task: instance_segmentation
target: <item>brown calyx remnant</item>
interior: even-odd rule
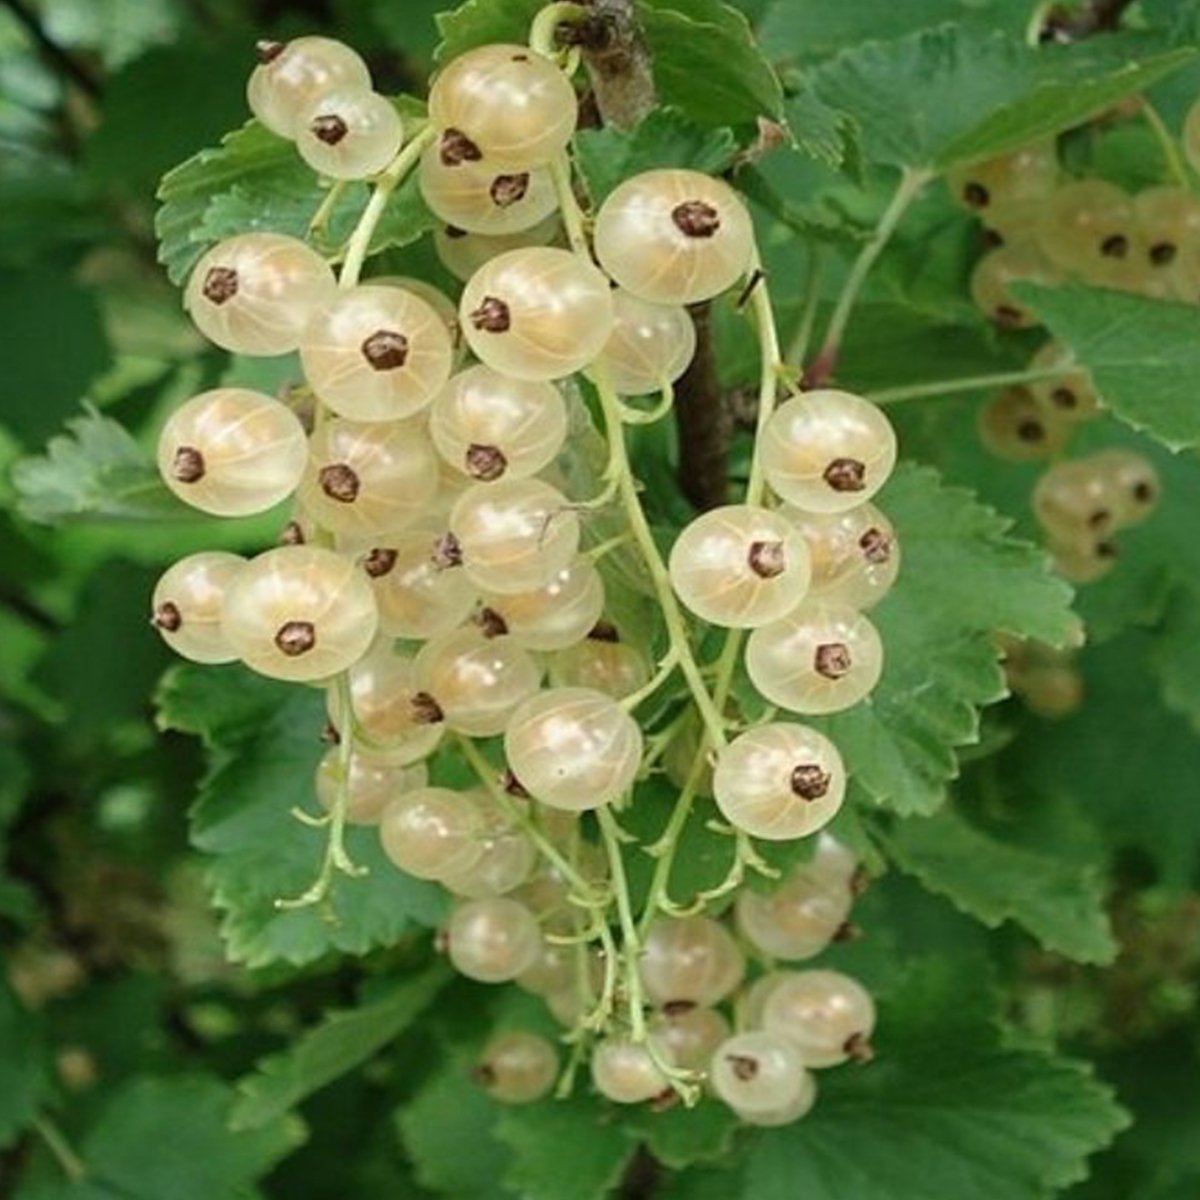
[[[855,459],[840,457],[831,461],[825,469],[822,476],[826,483],[836,492],[856,492],[864,490],[866,468],[864,463]]]
[[[371,367],[377,371],[391,370],[403,367],[407,361],[409,350],[409,341],[401,332],[389,330],[377,330],[364,340],[361,346],[361,352]]]
[[[285,43],[275,40],[263,39],[256,42],[255,51],[257,60],[260,65],[266,65],[278,58],[285,48]]]
[[[963,187],[962,196],[965,203],[973,208],[980,209],[986,207],[990,201],[990,193],[985,186],[975,181],[970,181]]]
[[[318,474],[319,485],[326,496],[341,503],[351,503],[356,500],[360,489],[360,481],[356,472],[345,463],[334,463],[321,468]]]
[[[851,1035],[843,1045],[843,1049],[850,1058],[859,1063],[868,1063],[874,1059],[874,1051],[869,1039],[865,1034],[859,1032]]]
[[[682,1016],[694,1010],[697,1006],[695,1001],[687,1000],[672,1000],[662,1005],[662,1012],[669,1017]]]
[[[880,565],[889,561],[892,553],[892,540],[884,531],[872,526],[859,537],[858,544],[866,561],[874,565]]]
[[[523,799],[530,799],[530,794],[510,768],[506,768],[501,777],[501,785],[506,794]]]
[[[179,609],[173,602],[167,601],[155,607],[152,614],[150,623],[155,627],[166,632],[175,632],[179,630],[183,623],[182,615]]]
[[[1107,237],[1101,242],[1100,251],[1105,257],[1118,258],[1123,258],[1127,255],[1129,247],[1129,239],[1123,234],[1114,234]]]
[[[492,638],[506,635],[508,631],[507,623],[501,614],[494,609],[484,605],[478,610],[473,619],[475,623],[485,638]]]
[[[306,540],[302,526],[295,520],[289,520],[281,531],[279,537],[279,545],[304,545]]]
[[[490,185],[489,194],[492,201],[497,207],[506,208],[520,201],[527,193],[530,177],[528,172],[509,174],[502,174],[495,177]]]
[[[396,550],[388,548],[377,547],[370,550],[362,560],[362,565],[365,572],[370,578],[380,578],[387,575],[393,570],[398,556]]]
[[[603,620],[597,622],[587,636],[589,640],[598,641],[613,644],[620,642],[619,630],[611,623]]]
[[[732,1055],[726,1055],[726,1060],[730,1065],[733,1073],[737,1079],[743,1082],[750,1082],[757,1076],[760,1066],[759,1061],[753,1057],[746,1055]]]
[[[276,647],[287,657],[298,657],[312,650],[316,643],[316,630],[312,622],[304,620],[292,620],[283,624],[276,633],[274,640]]]
[[[442,164],[451,167],[467,162],[476,162],[482,160],[482,154],[478,146],[459,130],[449,127],[444,132],[439,143],[439,157]]]
[[[335,746],[340,744],[341,740],[341,736],[335,725],[331,722],[326,722],[321,731],[320,736],[321,741],[327,744]]]
[[[1042,423],[1034,418],[1027,418],[1020,421],[1016,427],[1016,432],[1018,439],[1024,442],[1034,444],[1040,443],[1045,439],[1046,431]]]
[[[505,333],[511,328],[511,314],[508,306],[502,299],[488,295],[470,315],[472,326],[477,330],[493,333]]]
[[[712,205],[700,200],[689,200],[679,204],[672,209],[671,216],[673,222],[680,231],[690,238],[709,238],[715,235],[721,225],[719,213]]]
[[[817,673],[830,680],[836,680],[848,673],[852,665],[849,648],[843,643],[824,643],[817,646],[814,655],[814,668]]]
[[[831,940],[838,943],[848,943],[860,940],[863,935],[862,928],[853,922],[845,921],[836,929]],[[858,896],[862,892],[855,892],[851,893]]]
[[[1152,502],[1155,497],[1155,488],[1147,481],[1143,480],[1138,482],[1133,486],[1132,491],[1133,498],[1139,503],[1144,504]]]
[[[238,273],[234,268],[214,266],[207,271],[202,288],[203,296],[218,307],[237,294],[239,282]]]
[[[1020,309],[1012,305],[999,304],[993,312],[993,319],[995,324],[1002,329],[1019,329],[1024,319],[1024,315]]]
[[[343,118],[335,114],[319,114],[312,120],[309,127],[312,134],[321,142],[330,146],[335,146],[342,142],[349,133],[349,128]]]
[[[786,570],[786,558],[784,542],[779,540],[774,541],[756,541],[750,544],[747,556],[748,565],[753,573],[763,579],[775,578]]]
[[[790,777],[790,786],[793,794],[806,801],[815,801],[827,794],[831,780],[831,775],[816,764],[799,764],[793,770]]]
[[[1174,243],[1166,242],[1153,244],[1147,253],[1152,264],[1158,266],[1168,265],[1174,261],[1177,255],[1178,248]]]
[[[1095,552],[1098,558],[1106,560],[1111,560],[1116,558],[1118,552],[1115,543],[1105,540],[1097,543],[1095,547]]]
[[[435,540],[430,559],[439,570],[461,566],[463,559],[461,547],[456,537],[451,532],[446,532]]]
[[[474,1066],[470,1072],[471,1079],[478,1084],[486,1089],[493,1087],[497,1078],[495,1070],[490,1064],[481,1063]]]
[[[1078,399],[1073,389],[1063,383],[1052,389],[1051,398],[1056,407],[1068,411],[1075,409],[1078,404]]]
[[[485,482],[491,482],[503,477],[508,465],[506,457],[497,446],[472,443],[465,452],[465,462],[467,473],[474,479]]]
[[[433,696],[427,692],[421,691],[413,694],[410,700],[410,706],[414,723],[421,725],[427,725],[438,724],[444,720],[444,712]]]
[[[185,446],[177,448],[173,458],[171,470],[173,478],[182,483],[189,484],[197,482],[204,477],[206,469],[204,459],[200,451],[193,447]]]

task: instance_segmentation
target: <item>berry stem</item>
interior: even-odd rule
[[[925,169],[906,167],[890,200],[871,235],[851,267],[838,297],[820,350],[805,375],[805,387],[818,387],[829,380],[836,366],[844,333],[860,291],[872,267],[894,232],[907,209],[935,173]]]
[[[744,503],[751,506],[761,505],[766,491],[766,484],[761,449],[767,424],[773,412],[783,365],[775,319],[766,277],[760,273],[751,291],[750,301],[756,324],[759,344],[760,372],[757,415],[751,469]],[[751,266],[751,275],[762,272],[757,251]],[[732,631],[726,642],[735,640]]]
[[[555,59],[560,55],[561,49],[556,43],[556,35],[559,26],[563,24],[578,24],[589,18],[590,10],[577,3],[562,0],[546,6],[539,11],[531,23],[528,41],[529,47],[546,58]]]
[[[1168,173],[1179,187],[1190,191],[1192,184],[1176,140],[1172,135],[1155,106],[1146,97],[1141,98],[1141,113],[1155,136],[1160,148]]]
[[[655,674],[643,687],[621,699],[620,704],[627,711],[632,711],[657,691],[674,672],[678,665],[679,659],[674,649],[670,649],[661,661]]]
[[[347,182],[343,180],[337,180],[332,183],[314,214],[310,220],[307,231],[307,239],[312,240],[322,241],[325,236],[329,222],[340,198],[344,192]]]
[[[357,284],[370,247],[371,240],[393,193],[407,175],[417,164],[426,147],[432,142],[436,132],[430,125],[420,130],[378,177],[371,197],[350,237],[339,277],[339,286],[345,290]]]
[[[51,1119],[43,1115],[38,1115],[33,1120],[32,1127],[42,1139],[67,1178],[74,1184],[79,1184],[85,1181],[89,1174],[86,1164],[74,1150],[63,1133]]]
[[[866,398],[879,405],[883,405],[913,399],[945,395],[962,392],[1036,383],[1061,378],[1079,370],[1078,365],[1073,360],[1055,367],[998,373],[899,386],[868,394]]]
[[[569,157],[563,152],[551,161],[549,168],[557,197],[560,211],[571,249],[589,263],[592,261],[585,226],[585,217],[574,194]]]

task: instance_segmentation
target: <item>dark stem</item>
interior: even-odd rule
[[[42,27],[37,15],[23,0],[3,0],[3,4],[14,16],[37,45],[43,56],[91,98],[99,98],[101,91],[98,81],[89,73],[81,63],[48,35]]]
[[[1057,9],[1051,11],[1046,20],[1042,32],[1043,41],[1077,41],[1098,33],[1115,31],[1119,28],[1124,10],[1131,6],[1132,0],[1092,0],[1077,10]]]
[[[655,105],[655,92],[649,57],[636,22],[632,0],[593,0],[593,15],[578,32],[596,105],[603,122],[624,129],[633,128]]]
[[[726,503],[731,438],[733,424],[731,412],[722,400],[713,341],[711,302],[691,306],[690,312],[696,333],[696,352],[688,369],[675,385],[675,415],[679,446],[678,476],[682,490],[692,504],[703,511]]]
[[[617,1192],[618,1200],[650,1200],[658,1192],[662,1179],[662,1167],[644,1146],[639,1146],[627,1166]]]

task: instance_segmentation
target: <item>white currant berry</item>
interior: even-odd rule
[[[769,840],[788,840],[812,834],[830,821],[840,808],[844,797],[846,777],[841,758],[833,743],[813,729],[796,724],[777,722],[753,728],[738,736],[718,753],[713,780],[714,798],[726,819],[752,836]]]
[[[597,808],[619,798],[632,784],[640,765],[643,743],[640,727],[616,701],[602,693],[582,688],[553,688],[528,698],[513,712],[505,730],[505,753],[512,772],[531,796],[549,807],[577,811]]]
[[[482,854],[483,820],[477,808],[465,794],[439,787],[424,787],[413,790],[393,799],[383,810],[379,826],[380,841],[385,854],[399,869],[416,878],[434,880],[469,868]]]
[[[738,1028],[757,1029],[761,1028],[763,1010],[766,1000],[774,989],[790,972],[771,970],[755,979],[739,993],[735,1005]]]
[[[157,461],[160,474],[173,493],[193,507],[217,516],[245,516],[268,510],[297,490],[307,458],[307,443],[301,423],[291,410],[267,395],[241,388],[220,388],[192,397],[169,417],[158,439]]]
[[[566,250],[538,246],[504,252],[486,263],[467,282],[460,304],[460,322],[469,347],[483,363],[504,374],[524,380],[554,380],[581,370],[599,354],[612,331],[613,303],[608,281],[590,262]]]
[[[851,849],[827,831],[822,831],[818,836],[816,849],[812,858],[802,869],[802,873],[813,876],[834,890],[845,889],[853,896],[864,879],[860,879],[862,868],[856,855]]]
[[[348,683],[351,713],[344,712],[340,689],[332,688],[327,692],[327,712],[331,723],[342,736],[351,736],[375,758],[388,763],[404,765],[424,759],[436,748],[445,732],[441,711],[434,699],[420,689],[414,659],[398,652],[386,641],[381,640],[351,668]]]
[[[1116,563],[1117,549],[1111,538],[1094,535],[1083,535],[1072,539],[1053,537],[1048,539],[1047,548],[1050,552],[1055,568],[1062,577],[1072,584],[1083,585],[1098,581],[1112,570]]]
[[[322,257],[298,239],[273,233],[246,233],[220,242],[202,256],[190,276],[184,295],[184,305],[202,334],[220,347],[236,353],[261,356],[279,355],[296,350],[313,313],[333,296],[336,286],[332,270]]]
[[[545,246],[559,239],[562,232],[561,220],[557,212],[528,229],[504,235],[488,235],[471,233],[452,225],[441,226],[434,231],[433,244],[438,258],[448,271],[465,284],[487,263],[507,252],[523,248]],[[456,307],[455,322],[458,327]]]
[[[791,1124],[805,1116],[813,1107],[816,1101],[817,1087],[815,1080],[811,1073],[806,1073],[805,1083],[798,1094],[787,1104],[767,1110],[743,1110],[731,1105],[732,1112],[745,1124],[760,1127],[778,1127]]]
[[[1015,462],[1033,462],[1052,457],[1064,448],[1070,436],[1072,425],[1056,411],[1039,405],[1026,387],[1004,388],[980,408],[977,423],[981,442],[987,450],[999,458]]]
[[[970,289],[973,301],[985,316],[1001,329],[1011,330],[1029,328],[1039,323],[1033,312],[1013,295],[1010,285],[1025,282],[1053,286],[1062,283],[1062,272],[1032,243],[1012,242],[991,250],[979,260],[971,276]]]
[[[669,570],[672,586],[682,603],[697,616],[711,624],[734,628],[755,628],[785,616],[802,601],[809,587],[811,570],[809,546],[802,535],[784,515],[759,507],[744,505],[728,505],[708,511],[690,522],[681,532],[670,553]]]
[[[754,249],[753,231],[749,213],[737,193],[721,180],[691,170],[661,169],[643,172],[619,184],[604,201],[596,216],[594,236],[595,254],[606,273],[622,287],[643,300],[659,304],[694,304],[724,292],[749,270]]]
[[[247,562],[240,556],[225,552],[201,552],[184,557],[167,569],[156,584],[151,601],[151,623],[175,652],[192,661],[207,664],[234,662],[239,657],[226,640],[221,630],[221,616],[225,594],[229,584]]]
[[[663,391],[684,373],[694,357],[696,345],[695,327],[687,310],[683,306],[650,303],[619,287],[613,292],[614,322],[612,331],[597,360],[605,369],[609,383],[618,394],[634,396]]]
[[[1100,400],[1089,375],[1085,370],[1079,370],[1054,378],[1029,384],[1029,392],[1036,404],[1054,419],[1064,422],[1083,421],[1095,416],[1100,407]],[[1069,359],[1069,352],[1057,342],[1051,341],[1044,344],[1031,359],[1029,366],[1034,371],[1057,367]]]
[[[530,1103],[545,1097],[553,1088],[558,1072],[559,1064],[557,1050],[546,1038],[523,1031],[509,1031],[493,1037],[484,1050],[472,1073],[474,1077],[493,1098],[503,1103],[518,1104]]]
[[[810,594],[813,599],[843,604],[862,610],[870,609],[889,592],[897,577],[901,561],[900,545],[891,522],[876,506],[868,502],[837,513],[811,513],[786,504],[780,511],[803,536],[809,548],[812,567]]]
[[[1184,188],[1169,185],[1148,188],[1134,196],[1135,248],[1145,264],[1160,271],[1170,270],[1187,249],[1195,247],[1200,240],[1200,201]]]
[[[546,586],[529,592],[504,594],[483,592],[480,598],[483,606],[478,617],[480,625],[507,634],[527,649],[544,652],[563,650],[582,642],[599,621],[605,601],[604,587],[599,572],[586,558],[577,558],[565,568]]]
[[[443,153],[466,162],[485,160],[497,166],[520,169],[545,164],[565,149],[575,129],[578,111],[577,98],[569,80],[552,61],[520,44],[491,44],[472,49],[450,62],[435,78],[429,92],[429,120],[443,135],[454,134],[454,148],[443,147]]]
[[[402,422],[357,422],[339,418],[324,422],[311,437],[309,461],[300,490],[300,498],[306,509],[319,524],[340,534],[369,538],[410,525],[427,511],[437,492],[438,476],[436,457],[425,433],[417,424]]]
[[[760,449],[766,478],[772,489],[783,499],[806,511],[837,512],[852,508],[871,498],[884,485],[895,465],[897,449],[895,433],[883,412],[875,405],[851,393],[829,389],[809,392],[785,402],[769,418]]]
[[[221,616],[222,635],[246,665],[265,676],[305,683],[325,679],[348,669],[364,655],[376,635],[377,611],[370,587],[351,561],[324,548],[309,546],[286,546],[263,552],[244,566],[227,586]]]
[[[341,292],[313,314],[299,347],[306,379],[323,403],[340,416],[366,422],[396,420],[414,415],[426,407],[449,378],[455,353],[444,315],[417,294],[400,287],[369,283]]]
[[[457,317],[457,304],[439,288],[426,280],[406,275],[383,275],[370,277],[366,282],[369,286],[400,289],[412,294],[433,308],[443,323],[454,350],[456,359],[461,356],[461,340]]]
[[[527,592],[548,585],[576,556],[580,534],[579,520],[562,493],[537,479],[514,480],[503,479],[492,484],[473,484],[455,503],[449,518],[449,529],[456,540],[467,575],[481,589],[504,594]]]
[[[428,770],[423,762],[407,766],[395,765],[356,750],[352,755],[345,785],[346,821],[358,825],[377,825],[388,803],[409,792],[425,787],[428,782]],[[341,750],[335,745],[324,756],[316,771],[315,788],[318,801],[325,810],[332,811],[342,785]]]
[[[399,152],[403,139],[401,117],[392,102],[367,87],[342,87],[321,94],[305,112],[296,128],[296,146],[302,158],[316,172],[336,180],[366,179],[383,171]]]
[[[1112,183],[1096,178],[1071,181],[1058,188],[1043,204],[1036,232],[1038,248],[1045,259],[1062,270],[1082,273],[1085,278],[1099,280],[1112,275],[1131,255],[1135,219],[1132,202],[1123,190]]]
[[[865,1060],[871,1057],[870,1038],[874,1030],[876,1018],[875,1007],[870,995],[856,980],[833,970],[808,970],[788,974],[769,994],[763,1008],[763,1028],[794,1044],[808,1067],[821,1068],[839,1065],[851,1058]]]
[[[560,391],[550,383],[509,378],[486,366],[476,365],[456,374],[436,395],[430,412],[429,433],[441,458],[458,472],[477,482],[493,482],[502,478],[514,479],[532,476],[551,463],[565,442],[568,425],[567,408]]]
[[[956,201],[966,208],[989,220],[993,209],[1043,200],[1053,191],[1060,171],[1055,141],[1050,139],[1027,145],[1005,155],[953,168],[947,175],[947,182]]]
[[[473,737],[491,737],[502,732],[514,710],[538,690],[540,669],[529,653],[509,638],[502,636],[488,638],[476,628],[465,628],[430,640],[420,650],[416,659],[417,679],[423,692],[432,697],[450,728]]]
[[[772,893],[765,895],[744,888],[738,893],[735,906],[738,928],[751,944],[768,956],[786,961],[800,961],[813,957],[826,949],[846,923],[853,901],[853,895],[846,881],[833,882],[812,869],[811,864],[805,864],[806,869],[797,872]]]
[[[621,699],[636,692],[651,680],[652,668],[649,659],[638,647],[620,640],[615,629],[605,622],[599,622],[584,640],[567,649],[554,654],[550,661],[550,677],[556,686],[585,688],[601,692],[615,699]]]
[[[873,690],[882,674],[883,646],[877,630],[867,617],[845,605],[814,600],[805,603],[783,619],[753,631],[747,643],[745,662],[752,682],[764,697],[789,711],[809,715],[839,712],[859,702]]]
[[[1141,455],[1135,452],[1115,448],[1102,451],[1092,457],[1091,461],[1094,471],[1101,477],[1110,482],[1117,494],[1115,523],[1121,527],[1138,524],[1149,516],[1157,506],[1161,493],[1161,484],[1153,465]]]
[[[596,1090],[607,1099],[620,1104],[636,1104],[655,1099],[669,1090],[669,1080],[657,1063],[646,1045],[625,1037],[609,1036],[596,1044],[592,1052],[591,1075]],[[656,1057],[672,1066],[668,1049],[659,1038],[654,1040]]]
[[[450,226],[473,233],[494,236],[521,232],[539,224],[557,210],[557,199],[552,179],[547,169],[505,170],[482,158],[461,158],[463,142],[452,132],[445,134],[425,151],[420,164],[419,186],[426,203],[435,216]]]
[[[662,760],[666,775],[677,788],[684,789],[690,782],[696,796],[712,797],[712,773],[711,756],[705,743],[703,724],[697,711],[693,708],[689,712],[668,744]],[[692,778],[698,759],[701,760],[698,777]]]
[[[1032,507],[1039,524],[1053,537],[1066,540],[1101,536],[1115,529],[1120,522],[1124,498],[1115,480],[1097,468],[1095,458],[1057,462],[1046,469],[1035,485],[1032,497]]]
[[[543,940],[534,916],[519,902],[506,896],[466,901],[454,910],[447,928],[447,952],[454,967],[462,974],[478,982],[499,983],[513,980],[536,961]]]
[[[699,1072],[705,1070],[715,1049],[732,1035],[729,1023],[719,1011],[711,1007],[693,1006],[677,1006],[656,1015],[651,1025],[651,1035],[663,1046],[672,1062],[682,1069]]]
[[[343,87],[371,88],[370,72],[359,55],[341,42],[322,37],[306,36],[285,43],[266,41],[258,43],[258,65],[252,73],[247,86],[247,97],[252,113],[272,132],[289,139],[296,136],[299,124],[314,101],[331,90]]]
[[[443,876],[440,882],[452,893],[463,898],[478,899],[508,894],[523,884],[531,874],[537,858],[536,846],[522,833],[511,829],[486,835],[482,843],[482,856],[470,868]]]
[[[709,1084],[718,1097],[737,1112],[751,1114],[775,1112],[792,1106],[811,1088],[811,1080],[798,1050],[787,1038],[765,1031],[752,1031],[729,1038],[714,1050],[710,1063]]]
[[[645,938],[640,970],[647,997],[653,1005],[676,1010],[689,1005],[712,1006],[727,998],[741,983],[745,967],[744,956],[730,933],[720,922],[702,914],[679,918],[659,917],[651,926]]]

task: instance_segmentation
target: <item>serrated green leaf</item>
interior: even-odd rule
[[[152,458],[120,424],[86,404],[84,415],[66,421],[67,432],[50,439],[43,455],[19,460],[12,468],[12,480],[18,495],[18,510],[29,520],[52,525],[69,520],[114,518],[141,521],[193,518],[197,515],[174,497],[160,479]]]
[[[279,1118],[316,1091],[365,1062],[400,1034],[427,1006],[450,978],[449,968],[440,963],[418,974],[402,978],[385,994],[354,1009],[333,1012],[280,1053],[259,1061],[254,1072],[238,1083],[239,1094],[229,1121],[233,1130],[257,1129]]]
[[[1082,962],[1110,963],[1118,951],[1104,908],[1105,882],[1095,866],[1072,864],[1048,847],[1044,850],[1012,845],[968,820],[959,810],[947,808],[932,817],[906,820],[898,824],[887,839],[888,850],[901,869],[916,876],[927,889],[947,897],[960,909],[994,929],[1010,919],[1023,927],[1045,947]]]
[[[1200,365],[1200,308],[1163,302],[1109,290],[1079,287],[1047,289],[1021,284],[1018,289],[1055,337],[1067,344],[1092,375],[1097,388],[1113,412],[1134,427],[1147,432],[1174,450],[1200,444],[1200,407],[1196,403],[1195,379]]]
[[[0,1149],[5,1149],[32,1121],[40,1105],[47,1097],[51,1088],[49,1055],[39,1025],[11,991],[4,975],[0,973]]]
[[[441,13],[436,18],[437,27],[442,39],[435,52],[435,59],[440,65],[475,47],[495,42],[523,44],[527,41],[531,22],[544,5],[543,0],[469,0],[451,11]]]
[[[642,1106],[631,1110],[624,1124],[631,1136],[643,1144],[655,1160],[674,1171],[699,1163],[708,1163],[724,1158],[732,1149],[735,1137],[741,1127],[740,1121],[726,1105],[707,1097],[691,1110],[677,1105],[662,1111]]]
[[[812,157],[822,161],[833,167],[840,167],[848,160],[855,138],[853,123],[849,116],[825,103],[818,95],[808,80],[804,80],[789,96],[786,105],[787,123],[798,148]]]
[[[868,1066],[820,1073],[818,1100],[810,1115],[790,1128],[766,1131],[750,1149],[742,1197],[766,1200],[913,1200],[917,1197],[953,1197],[957,1200],[1044,1200],[1055,1190],[1085,1177],[1087,1156],[1106,1145],[1128,1120],[1109,1092],[1083,1065],[1039,1051],[1009,1048],[994,1025],[989,1003],[959,964],[944,962],[916,969],[893,995],[882,999],[876,1037],[877,1060]]]
[[[210,858],[208,873],[216,905],[223,910],[222,930],[230,958],[254,967],[279,962],[305,964],[333,951],[359,955],[376,946],[392,944],[414,924],[436,925],[446,900],[440,889],[402,874],[383,855],[375,829],[359,828],[348,831],[347,848],[354,861],[369,870],[365,878],[336,877],[327,906],[280,910],[275,901],[302,894],[315,877],[323,847],[323,832],[304,827],[289,814],[293,805],[314,808],[312,775],[322,753],[323,697],[316,689],[299,689],[255,676],[239,666],[194,668],[189,665],[170,670],[158,692],[160,725],[203,737],[210,765],[189,819],[192,844]]]
[[[575,159],[594,206],[598,206],[617,185],[631,176],[653,168],[685,167],[714,175],[730,166],[738,147],[728,128],[702,128],[673,109],[655,109],[632,130],[626,131],[612,126],[579,130],[575,140]]]
[[[1196,52],[1190,49],[1163,49],[1164,42],[1123,35],[1071,47],[1030,48],[1003,33],[978,34],[952,25],[885,42],[873,42],[848,50],[812,73],[813,87],[826,103],[853,116],[859,125],[864,155],[873,162],[941,171],[957,163],[995,155],[1076,124],[1189,62]]]

